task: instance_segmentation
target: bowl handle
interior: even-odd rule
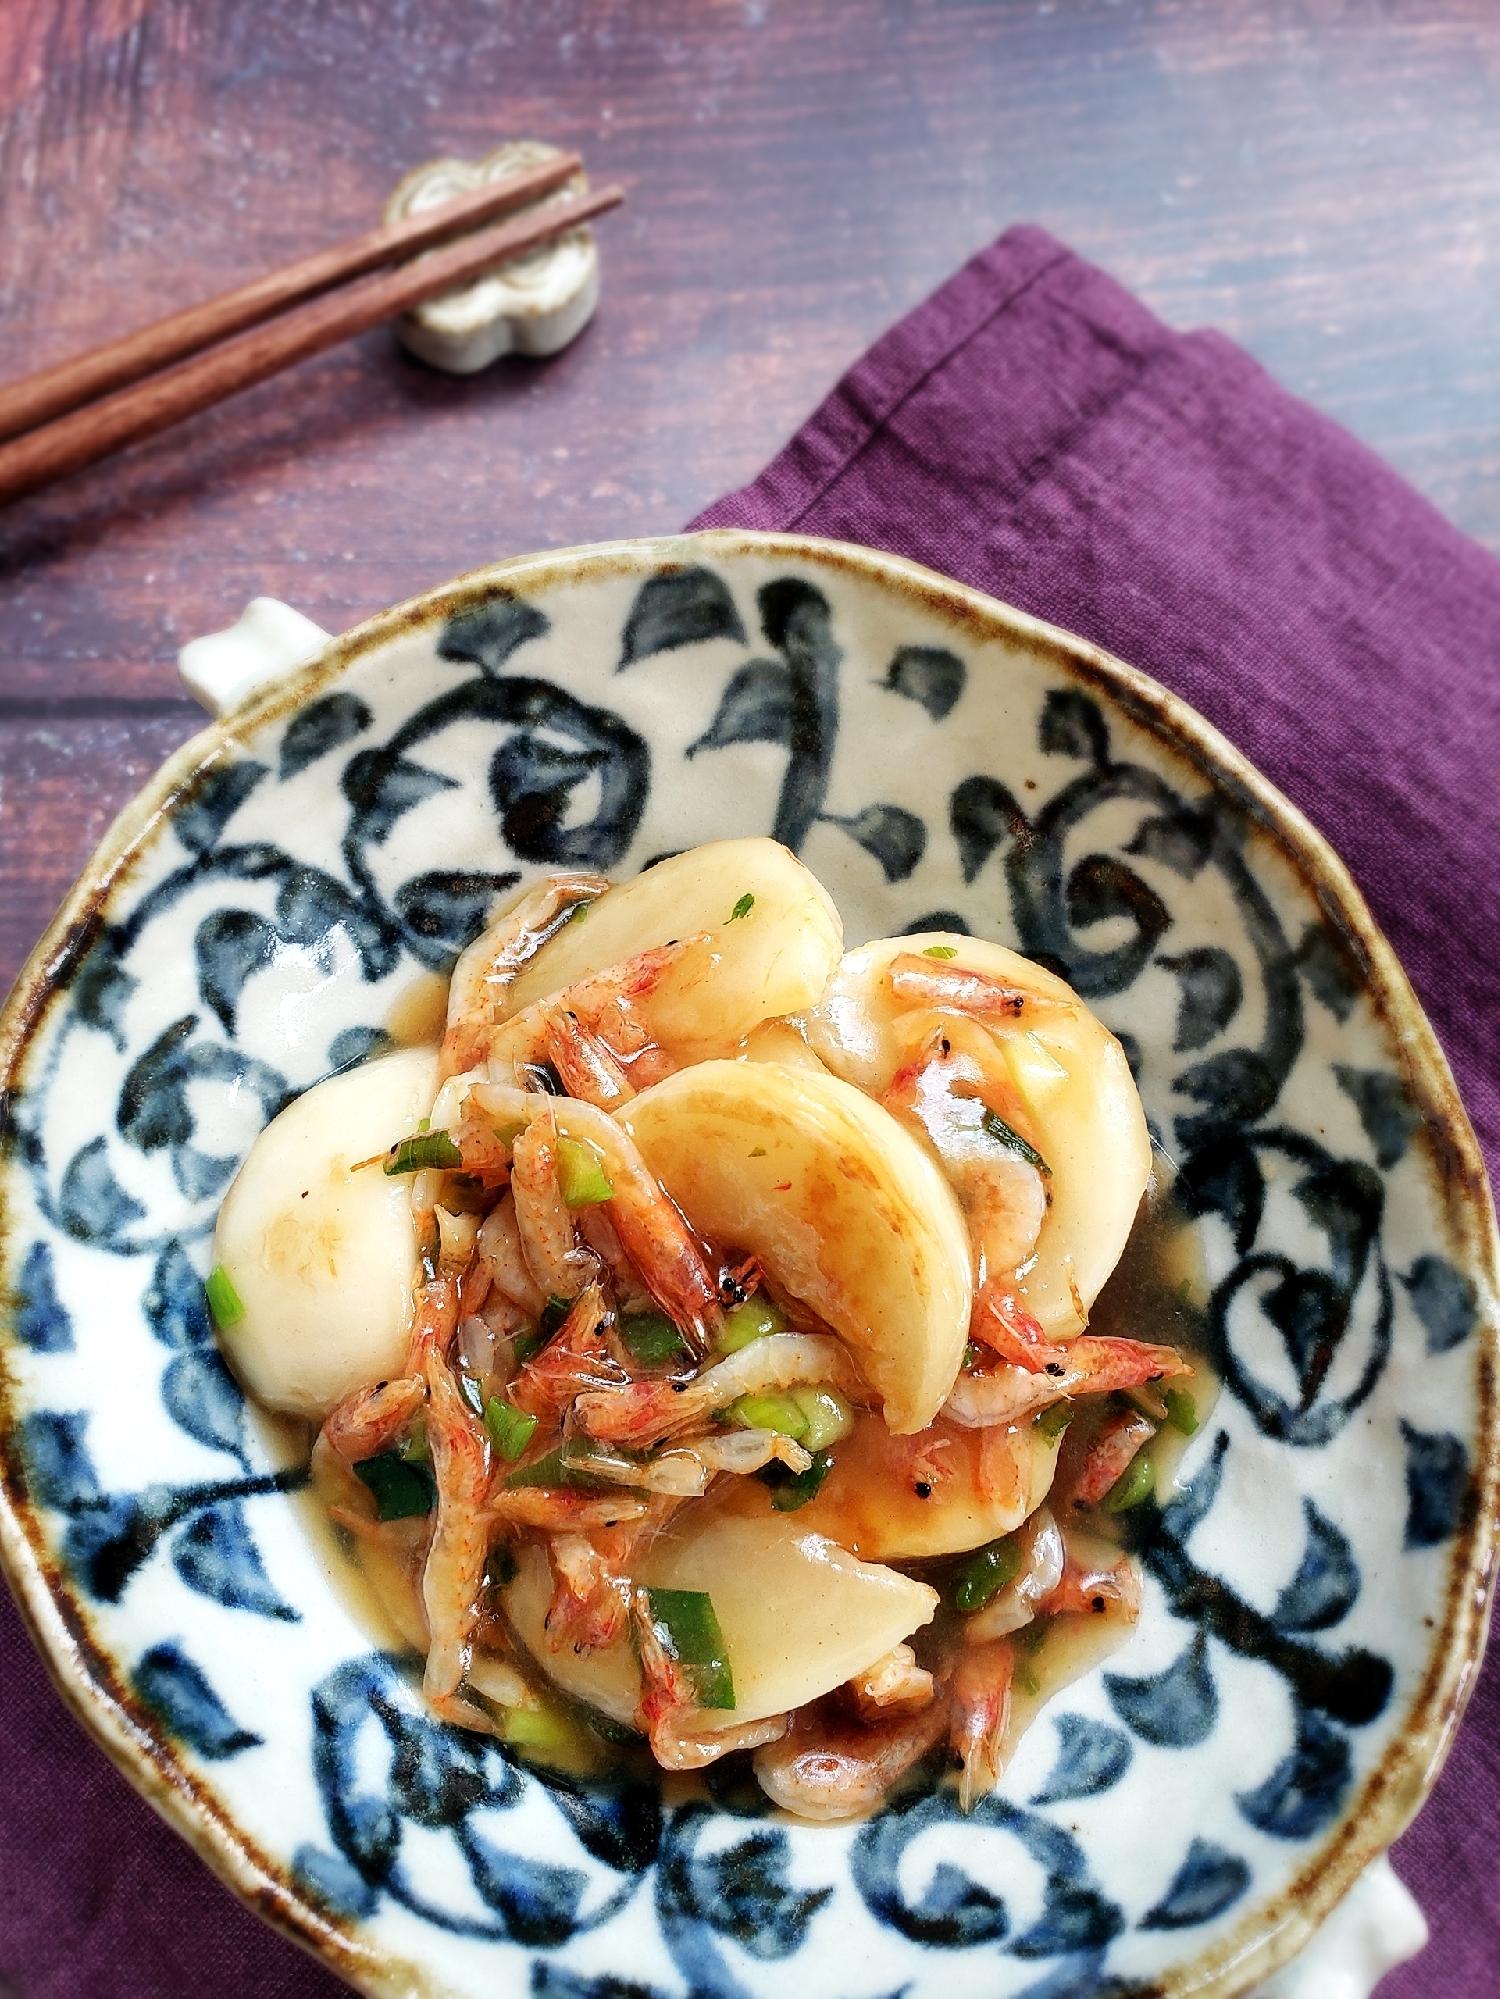
[[[253,598],[236,623],[224,630],[190,640],[178,654],[178,673],[193,696],[215,717],[222,717],[251,695],[309,662],[328,644],[331,635],[294,608],[269,597]]]
[[[1419,1907],[1384,1855],[1370,1864],[1304,1949],[1279,1972],[1249,1995],[1249,1999],[1367,1999],[1386,1972],[1416,1955],[1428,1942],[1428,1927]]]

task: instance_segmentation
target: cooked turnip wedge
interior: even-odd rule
[[[933,933],[872,942],[846,955],[822,999],[803,1019],[809,1046],[835,1074],[880,1098],[921,1058],[926,1030],[956,1016],[983,1034],[996,1050],[995,1093],[987,1085],[961,1084],[1009,1123],[991,1094],[1008,1095],[1021,1106],[1011,1166],[1033,1153],[1044,1163],[1047,1202],[1030,1267],[989,1276],[1014,1277],[1021,1303],[1051,1338],[1068,1338],[1083,1330],[1089,1308],[1120,1257],[1150,1175],[1151,1153],[1144,1112],[1120,1044],[1062,980],[999,945],[957,934]]]
[[[417,1248],[409,1178],[351,1169],[415,1133],[436,1089],[437,1052],[415,1048],[380,1058],[309,1089],[269,1124],[256,1141],[219,1209],[214,1253],[245,1310],[220,1339],[226,1357],[249,1392],[271,1408],[319,1420],[359,1386],[401,1373],[407,1346]]]
[[[737,1511],[735,1494],[688,1513],[651,1548],[638,1577],[649,1588],[706,1592],[711,1598],[733,1673],[734,1708],[705,1711],[683,1725],[708,1735],[786,1712],[829,1692],[874,1662],[931,1619],[938,1601],[935,1590],[895,1571],[859,1560],[792,1517],[771,1512],[757,1487],[746,1512]],[[520,1640],[561,1689],[623,1723],[633,1719],[641,1693],[640,1671],[628,1636],[593,1654],[551,1648],[544,1623],[554,1589],[546,1553],[530,1545],[518,1550],[520,1571],[505,1593],[505,1609]]]
[[[680,1072],[648,1090],[617,1115],[652,1170],[700,1237],[756,1258],[778,1288],[808,1306],[850,1348],[868,1385],[881,1397],[886,1425],[899,1434],[923,1429],[942,1406],[962,1362],[971,1306],[970,1253],[964,1221],[955,1198],[931,1156],[875,1103],[836,1077],[774,1064],[716,1061]]]
[[[683,1050],[705,1042],[730,1047],[762,1021],[811,1006],[821,994],[839,961],[843,927],[831,899],[816,878],[785,847],[765,837],[714,842],[665,861],[607,893],[559,931],[505,989],[499,1018],[510,1017],[597,972],[672,941],[703,938],[703,949],[686,954],[636,1006],[653,1039]]]

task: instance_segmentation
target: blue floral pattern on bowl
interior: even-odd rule
[[[781,1993],[1053,1999],[1154,1989],[1235,1993],[1266,1973],[1414,1807],[1481,1633],[1494,1492],[1492,1239],[1482,1172],[1434,1042],[1342,871],[1301,822],[1196,717],[1091,648],[893,559],[789,538],[711,535],[505,564],[389,615],[186,749],[116,832],[12,999],[5,1197],[8,1286],[4,1543],[9,1570],[93,1725],[212,1861],[364,1989],[602,1999]],[[1199,1239],[1201,1345],[1224,1389],[1168,1500],[1127,1516],[1146,1581],[1145,1614],[1126,1648],[1058,1694],[1024,1741],[999,1791],[963,1819],[948,1785],[913,1789],[862,1826],[817,1829],[785,1820],[729,1766],[700,1784],[588,1783],[530,1768],[426,1715],[406,1662],[371,1648],[297,1517],[298,1454],[249,1412],[214,1343],[201,1289],[217,1202],[258,1128],[302,1088],[385,1047],[500,894],[550,866],[587,865],[623,875],[702,839],[768,830],[804,856],[838,899],[850,939],[939,926],[997,936],[1063,973],[1122,1038]]]

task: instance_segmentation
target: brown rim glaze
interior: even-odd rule
[[[1452,1260],[1477,1282],[1482,1308],[1476,1336],[1478,1402],[1473,1500],[1451,1548],[1444,1614],[1433,1636],[1429,1667],[1406,1722],[1299,1877],[1242,1917],[1231,1933],[1147,1989],[1166,1999],[1235,1999],[1291,1960],[1358,1877],[1410,1821],[1436,1778],[1474,1685],[1488,1624],[1500,1483],[1497,1384],[1500,1247],[1484,1164],[1445,1059],[1407,979],[1345,867],[1304,816],[1195,711],[1142,673],[1088,642],[895,555],[803,536],[716,530],[697,535],[622,541],[510,559],[457,579],[371,619],[183,745],[116,820],[25,966],[0,1016],[0,1133],[47,1012],[98,931],[106,905],[166,816],[195,794],[207,771],[248,732],[283,718],[325,690],[367,653],[482,602],[500,588],[545,592],[562,584],[741,555],[782,560],[877,582],[977,638],[1006,637],[1099,691],[1189,765],[1277,845],[1362,973],[1365,989],[1398,1048],[1441,1190]],[[13,1384],[0,1347],[0,1559],[33,1637],[64,1700],[118,1768],[245,1903],[373,1999],[442,1999],[450,1989],[428,1965],[394,1960],[321,1912],[200,1786],[94,1634],[87,1613],[51,1558],[15,1461]],[[8,1217],[0,1209],[0,1279],[6,1299],[16,1290]]]

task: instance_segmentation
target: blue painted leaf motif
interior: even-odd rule
[[[1098,702],[1077,689],[1058,689],[1048,693],[1039,724],[1039,745],[1045,754],[1064,756],[1090,762],[1099,767],[1107,764],[1109,756],[1108,729]]]
[[[541,1959],[533,1961],[530,1978],[530,1992],[538,1999],[664,1999],[659,1989],[605,1974],[589,1978]]]
[[[1333,1072],[1340,1088],[1354,1105],[1381,1168],[1390,1169],[1404,1156],[1411,1139],[1421,1127],[1422,1117],[1402,1078],[1390,1072],[1359,1070],[1344,1064],[1333,1064]]]
[[[477,608],[460,613],[447,622],[438,644],[438,655],[447,661],[474,663],[487,678],[499,675],[515,651],[524,644],[544,635],[550,627],[547,616],[505,588],[497,588],[489,601]]]
[[[1328,1629],[1340,1622],[1357,1599],[1361,1588],[1358,1567],[1350,1541],[1317,1508],[1310,1499],[1303,1498],[1303,1508],[1307,1531],[1303,1557],[1294,1577],[1279,1594],[1272,1616],[1273,1623],[1281,1630],[1308,1631]]]
[[[955,654],[945,648],[906,645],[898,648],[891,659],[883,685],[888,689],[922,706],[935,723],[944,720],[961,698],[967,678],[964,662]]]
[[[374,1913],[380,1897],[342,1855],[304,1843],[295,1850],[292,1862],[292,1875],[298,1886],[316,1902],[335,1915],[348,1919],[366,1918]]]
[[[340,786],[353,809],[352,836],[360,842],[382,845],[400,818],[438,792],[456,788],[457,781],[389,751],[370,749],[357,753],[346,764]]]
[[[158,1255],[143,1301],[143,1311],[155,1337],[171,1349],[187,1349],[211,1344],[213,1331],[207,1307],[203,1280],[178,1241],[172,1240]]]
[[[202,1202],[215,1198],[222,1193],[238,1169],[239,1160],[232,1156],[217,1156],[206,1154],[187,1144],[173,1148],[171,1168],[178,1188],[193,1202]]]
[[[838,671],[843,654],[833,635],[831,609],[823,593],[802,579],[782,578],[762,586],[757,599],[765,638],[788,662],[791,690],[788,745],[790,753],[772,830],[773,836],[797,853],[822,809],[839,730]]]
[[[1196,1836],[1163,1898],[1141,1920],[1138,1926],[1143,1929],[1173,1930],[1195,1926],[1214,1919],[1243,1895],[1251,1880],[1251,1869],[1241,1857]]]
[[[1427,1337],[1427,1351],[1433,1355],[1450,1351],[1470,1336],[1478,1321],[1478,1295],[1473,1281],[1440,1256],[1429,1254],[1418,1257],[1402,1280]]]
[[[408,946],[419,959],[433,969],[446,971],[459,951],[480,935],[497,896],[520,883],[520,874],[514,870],[503,873],[436,871],[414,877],[396,890],[395,905],[404,927]]]
[[[75,1344],[70,1316],[57,1297],[51,1248],[45,1241],[37,1240],[30,1245],[23,1261],[15,1298],[14,1329],[19,1341],[33,1351],[52,1354],[73,1350]]]
[[[1216,1501],[1222,1480],[1224,1463],[1229,1447],[1228,1434],[1222,1430],[1217,1433],[1208,1459],[1179,1490],[1160,1515],[1161,1533],[1177,1548],[1183,1547],[1197,1527],[1207,1517]]]
[[[1341,1023],[1349,1018],[1364,983],[1361,969],[1351,958],[1345,947],[1322,924],[1310,923],[1295,954],[1297,967],[1313,996]]]
[[[36,1411],[22,1418],[17,1437],[19,1454],[30,1494],[37,1505],[69,1513],[99,1503],[101,1488],[83,1437],[89,1421],[88,1412]]]
[[[506,1936],[528,1946],[555,1947],[567,1942],[579,1927],[578,1916],[588,1880],[579,1870],[539,1861],[499,1848],[476,1834],[467,1822],[455,1825],[455,1835],[481,1899],[501,1918]]]
[[[1175,1662],[1156,1675],[1135,1679],[1108,1673],[1103,1678],[1111,1703],[1122,1721],[1142,1739],[1158,1747],[1179,1749],[1197,1746],[1210,1735],[1218,1719],[1218,1694],[1208,1665],[1206,1637],[1200,1632]]]
[[[222,1703],[203,1671],[173,1643],[157,1644],[141,1658],[131,1678],[138,1697],[160,1717],[169,1729],[207,1760],[224,1760],[260,1744],[263,1738],[238,1724]]]
[[[950,829],[958,846],[965,884],[972,884],[997,848],[1009,841],[1026,842],[1032,833],[1030,821],[1005,786],[992,777],[978,775],[960,781],[950,798]]]
[[[1289,1840],[1307,1839],[1337,1816],[1352,1779],[1351,1756],[1347,1737],[1319,1714],[1299,1710],[1296,1746],[1260,1786],[1236,1798],[1237,1807],[1250,1824],[1273,1837]]]
[[[389,974],[400,960],[400,942],[393,929],[334,877],[315,867],[296,865],[286,869],[277,897],[276,912],[281,938],[317,955],[329,949],[334,931],[341,929],[361,958],[364,978],[371,983]]]
[[[1202,1137],[1185,1156],[1181,1164],[1177,1186],[1178,1197],[1192,1217],[1218,1213],[1233,1232],[1236,1253],[1242,1257],[1250,1251],[1259,1229],[1265,1202],[1265,1177],[1253,1147],[1238,1133],[1228,1129],[1216,1129]]]
[[[1186,1144],[1223,1124],[1246,1125],[1256,1122],[1272,1108],[1280,1091],[1281,1079],[1258,1051],[1249,1049],[1230,1049],[1191,1066],[1174,1079],[1173,1090],[1206,1107],[1206,1116],[1178,1118],[1177,1128],[1180,1139]]]
[[[198,989],[204,1004],[212,1010],[228,1033],[235,1033],[238,999],[247,980],[273,963],[280,939],[274,926],[252,911],[223,908],[208,915],[199,926],[194,939]]]
[[[1451,1434],[1422,1432],[1402,1418],[1400,1428],[1407,1452],[1406,1480],[1409,1505],[1403,1545],[1409,1550],[1439,1545],[1457,1533],[1472,1502],[1468,1453],[1463,1443]]]
[[[195,795],[185,803],[178,804],[169,819],[178,840],[192,854],[204,854],[215,846],[229,820],[269,772],[265,766],[248,758],[210,769],[198,785]]]
[[[209,1508],[175,1534],[171,1546],[173,1566],[184,1582],[196,1592],[222,1604],[281,1621],[300,1621],[300,1613],[283,1599],[273,1587],[247,1523],[241,1502],[230,1500]]]
[[[1135,938],[1113,952],[1097,954],[1102,961],[1094,976],[1109,981],[1108,990],[1119,989],[1114,982],[1131,983],[1173,921],[1165,902],[1134,872],[1113,856],[1095,854],[1083,857],[1069,874],[1066,896],[1067,921],[1075,931],[1117,918],[1127,919],[1135,926]]]
[[[832,1888],[798,1892],[788,1880],[789,1843],[784,1831],[759,1830],[735,1846],[706,1854],[695,1851],[688,1862],[691,1898],[700,1916],[715,1930],[734,1939],[749,1955],[764,1961],[777,1961],[793,1954],[802,1946],[814,1914],[832,1897]]]
[[[1351,1292],[1357,1287],[1380,1229],[1386,1191],[1380,1175],[1362,1161],[1329,1158],[1295,1185],[1293,1192],[1310,1219],[1329,1239],[1331,1259],[1337,1278]]]
[[[917,816],[895,805],[877,803],[850,817],[823,815],[825,822],[838,825],[878,862],[887,881],[891,883],[906,879],[920,863],[926,846],[927,834],[924,822]]]
[[[257,1100],[267,1121],[290,1099],[286,1080],[269,1066],[220,1043],[193,1041],[198,1016],[188,1015],[169,1026],[129,1070],[122,1089],[115,1120],[122,1137],[144,1153],[171,1147],[175,1179],[189,1198],[206,1199],[219,1191],[234,1171],[238,1160],[210,1156],[188,1145],[197,1125],[188,1095],[192,1084],[211,1084]]]
[[[647,579],[637,594],[624,626],[620,668],[662,652],[723,637],[743,644],[747,636],[729,588],[718,575],[702,566],[660,573]]]
[[[1011,1922],[1003,1899],[946,1862],[936,1869],[915,1900],[902,1881],[903,1860],[912,1844],[930,1827],[953,1822],[955,1807],[947,1794],[940,1792],[921,1800],[898,1802],[862,1827],[851,1852],[851,1872],[856,1887],[874,1917],[916,1943],[945,1948],[964,1948],[1005,1938]]]
[[[1030,1802],[1038,1806],[1101,1795],[1120,1781],[1132,1760],[1133,1748],[1127,1736],[1111,1726],[1071,1712],[1053,1717],[1059,1741],[1059,1753],[1049,1776]]]
[[[1188,1052],[1204,1047],[1226,1028],[1240,1008],[1243,997],[1243,982],[1238,964],[1231,954],[1217,946],[1198,947],[1173,957],[1163,956],[1156,961],[1176,976],[1181,988],[1173,1051]]]
[[[1185,880],[1195,879],[1212,858],[1216,842],[1216,831],[1212,815],[1183,805],[1166,814],[1145,819],[1125,851],[1165,866]]]
[[[79,1148],[64,1173],[58,1197],[58,1215],[66,1234],[79,1241],[124,1252],[126,1230],[145,1215],[146,1209],[119,1185],[108,1162],[106,1138],[99,1136]]]
[[[1017,1995],[1017,1999],[1138,1999],[1139,1986],[1105,1974],[1103,1970],[1104,1951],[1091,1950],[1072,1954],[1039,1981],[1027,1986]]]
[[[971,934],[969,924],[959,911],[940,909],[925,914],[904,925],[898,934],[905,936],[937,932],[946,932],[962,936]]]
[[[585,866],[593,853],[592,828],[586,824],[575,829],[565,824],[575,791],[607,763],[607,753],[597,748],[565,748],[530,730],[518,730],[494,753],[489,770],[489,789],[508,844],[520,858],[540,864]]]
[[[363,1062],[394,1050],[397,1044],[389,1033],[381,1028],[364,1026],[344,1029],[334,1037],[329,1046],[328,1063],[329,1074],[337,1074],[357,1066]]]
[[[756,658],[737,669],[726,686],[710,728],[687,749],[689,759],[704,750],[716,750],[736,744],[763,742],[789,748],[792,732],[793,676],[786,660]]]
[[[356,737],[372,726],[373,714],[365,702],[348,691],[336,691],[310,704],[294,716],[283,735],[279,761],[279,779],[283,782]]]
[[[539,1770],[532,1774],[548,1791],[586,1852],[621,1873],[640,1874],[657,1859],[662,1833],[662,1810],[659,1790],[654,1784],[627,1782],[616,1785],[583,1784],[558,1772]]]
[[[1023,1960],[1102,1950],[1120,1932],[1124,1921],[1118,1908],[1089,1884],[1048,1880],[1042,1914],[1035,1924],[1007,1946],[1009,1953]]]
[[[124,1011],[139,982],[121,962],[125,944],[118,930],[106,925],[95,938],[74,973],[70,989],[78,1019],[108,1035],[117,1049],[124,1050]]]

